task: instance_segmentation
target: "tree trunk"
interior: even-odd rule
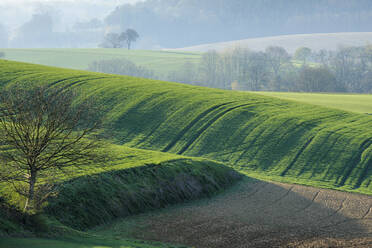
[[[29,190],[25,205],[24,209],[24,213],[25,212],[29,211],[32,207],[34,198],[34,193],[35,189],[36,179],[37,172],[32,170],[31,171],[29,181]]]
[[[129,41],[127,42],[128,48],[129,51],[131,47],[131,42]]]

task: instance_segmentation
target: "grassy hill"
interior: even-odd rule
[[[0,49],[0,52],[5,52],[5,59],[10,60],[66,68],[84,70],[88,68],[88,65],[94,61],[101,60],[119,58],[124,58],[133,62],[137,65],[143,66],[154,71],[156,75],[167,75],[170,71],[178,70],[188,62],[194,64],[198,63],[201,57],[201,53],[162,51],[140,50],[112,49]]]
[[[11,62],[1,61],[0,66],[0,81],[2,85],[17,82],[37,83],[81,88],[88,94],[95,95],[100,103],[105,106],[106,124],[105,135],[111,136],[116,143],[132,147],[216,160],[242,170],[248,174],[256,177],[372,194],[372,116],[348,112],[307,104],[303,104],[250,93],[226,91],[144,79],[78,71]]]
[[[344,94],[310,93],[281,92],[253,92],[261,95],[277,97],[283,99],[293,100],[301,102],[307,103],[329,107],[358,113],[367,114],[372,114],[372,94]]]
[[[305,46],[317,51],[322,49],[333,50],[340,46],[363,46],[372,43],[372,32],[350,32],[348,33],[324,33],[289,35],[266,37],[232,41],[215,43],[205,44],[194,46],[175,49],[169,49],[172,51],[205,52],[209,50],[214,50],[221,51],[226,49],[230,49],[235,47],[248,48],[253,50],[262,51],[269,46],[281,46],[291,53],[294,53],[297,48]]]

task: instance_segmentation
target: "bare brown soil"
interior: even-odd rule
[[[288,184],[244,180],[232,189],[218,196],[211,199],[170,208],[127,219],[113,225],[113,230],[125,222],[131,223],[128,228],[132,238],[183,244],[201,248],[215,248],[276,247],[372,247],[372,197],[369,196]]]

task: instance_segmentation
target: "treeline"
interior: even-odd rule
[[[181,47],[213,42],[268,36],[295,34],[345,32],[359,32],[372,31],[371,23],[372,15],[372,1],[367,0],[263,0],[149,0],[139,2],[135,5],[125,4],[115,9],[105,20],[107,26],[119,26],[123,29],[132,27],[142,34],[142,42],[149,45],[171,48],[176,47]]]
[[[203,55],[200,64],[196,66],[187,62],[181,71],[170,72],[166,80],[215,88],[258,91],[288,91],[311,92],[341,92],[372,93],[372,46],[366,46],[364,47],[354,47],[340,48],[335,51],[330,51],[322,50],[318,52],[313,52],[308,48],[299,48],[293,57],[284,48],[278,47],[269,47],[263,52],[257,52],[239,48],[223,52],[209,51]]]

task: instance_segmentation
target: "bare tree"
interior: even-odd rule
[[[302,61],[303,64],[306,64],[308,60],[312,53],[312,50],[309,48],[305,47],[301,47],[299,48],[295,51],[294,58],[299,60]]]
[[[77,91],[69,89],[52,89],[45,87],[35,87],[27,89],[18,86],[0,91],[0,140],[2,147],[0,154],[0,180],[9,182],[18,193],[26,197],[25,211],[33,210],[35,193],[40,177],[44,180],[52,178],[58,170],[65,173],[68,167],[77,166],[99,161],[105,158],[99,151],[101,143],[94,139],[88,138],[98,126],[99,122],[94,114],[98,110],[88,101],[76,102]]]
[[[124,41],[126,41],[128,50],[130,50],[132,42],[136,42],[139,37],[139,35],[136,30],[132,29],[128,29],[120,35],[120,39]]]
[[[123,41],[120,35],[116,33],[109,33],[105,35],[104,40],[104,42],[99,46],[106,48],[119,48],[123,47]]]
[[[281,69],[283,65],[289,63],[291,58],[287,51],[284,48],[276,46],[271,46],[266,48],[265,52],[266,52],[268,64],[269,64],[271,68],[273,73],[272,86],[271,85],[272,90],[279,90],[280,88],[280,84],[281,80],[280,75]]]

